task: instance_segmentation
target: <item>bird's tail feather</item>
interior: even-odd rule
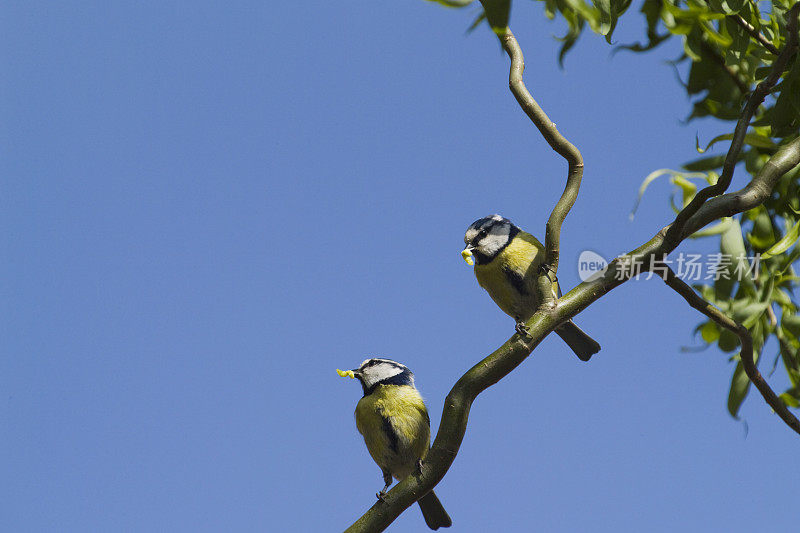
[[[418,500],[419,505],[426,523],[431,530],[436,530],[440,527],[451,527],[452,521],[439,500],[433,491],[427,494]]]
[[[577,356],[583,361],[588,361],[592,355],[600,351],[600,345],[573,322],[570,320],[554,330],[568,345]]]

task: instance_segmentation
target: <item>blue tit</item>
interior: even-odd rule
[[[415,386],[413,373],[405,366],[390,359],[367,359],[356,369],[348,371],[337,370],[340,376],[359,379],[363,389],[363,397],[359,400],[355,412],[356,426],[363,437],[370,455],[381,469],[385,485],[376,495],[381,501],[392,482],[392,478],[399,480],[419,471],[430,447],[430,420],[422,398]],[[426,524],[432,529],[451,526],[452,521],[432,490],[418,501]]]
[[[544,247],[534,236],[522,230],[507,219],[498,214],[478,219],[468,227],[464,238],[466,246],[461,255],[469,265],[475,264],[474,271],[479,284],[486,290],[497,305],[516,321],[516,328],[519,333],[527,333],[524,324],[535,312],[539,303],[537,295],[536,279],[544,257]],[[586,361],[600,350],[600,345],[570,320],[554,330],[581,360]]]

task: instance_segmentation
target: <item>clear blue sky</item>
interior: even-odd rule
[[[266,2],[5,3],[0,18],[2,140],[0,218],[2,253],[2,354],[0,362],[0,531],[341,531],[371,505],[382,479],[356,431],[352,413],[361,393],[358,383],[336,377],[335,368],[352,368],[372,354],[397,359],[413,369],[437,427],[444,397],[458,376],[513,334],[513,322],[495,307],[459,256],[465,227],[475,219],[498,211],[538,235],[563,185],[564,165],[542,141],[507,91],[507,61],[488,28],[464,36],[475,12],[447,10],[424,1],[356,1],[318,3]],[[519,369],[477,399],[459,456],[437,491],[454,521],[453,531],[788,531],[797,526],[797,439],[753,392],[741,410],[750,434],[724,410],[732,367],[718,350],[682,354],[700,317],[658,280],[627,283],[591,307],[576,320],[604,346],[590,364],[580,363],[557,338],[548,338]],[[583,152],[587,170],[580,198],[564,226],[561,280],[568,288],[577,281],[576,256],[587,248],[611,257],[642,242],[670,219],[667,183],[652,186],[633,225],[626,218],[645,174],[694,158],[694,133],[706,140],[729,127],[710,123],[680,124],[690,108],[666,60],[679,55],[677,43],[649,55],[611,54],[603,40],[586,34],[559,71],[556,60],[561,24],[546,21],[540,4],[516,1],[512,23],[527,54],[529,87],[559,127]],[[391,528],[399,532],[425,529],[418,509],[412,507]],[[621,43],[642,36],[640,15],[630,14],[619,29]],[[692,243],[682,249],[713,249],[712,243]]]

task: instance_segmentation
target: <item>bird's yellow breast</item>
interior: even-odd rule
[[[479,264],[474,267],[476,277],[480,285],[484,288],[503,311],[518,320],[526,320],[534,313],[538,303],[536,297],[536,286],[537,270],[543,259],[543,245],[530,234],[520,231],[511,241],[489,264]]]
[[[424,458],[428,451],[430,440],[430,424],[426,408],[420,395],[414,387],[405,385],[379,385],[372,393],[364,397],[358,402],[355,413],[358,430],[364,437],[369,453],[378,465],[384,470],[390,471],[396,478],[401,479],[411,473],[416,467],[417,461]]]

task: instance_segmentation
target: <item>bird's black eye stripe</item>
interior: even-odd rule
[[[471,243],[473,246],[477,246],[477,245],[488,233],[488,229],[484,228],[480,230],[479,231],[472,241]]]

